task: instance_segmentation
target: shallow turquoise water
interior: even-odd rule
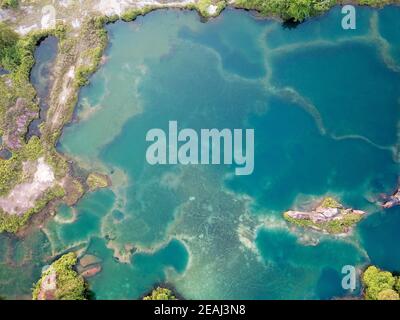
[[[106,53],[107,61],[91,79],[91,84],[82,90],[77,112],[78,121],[66,128],[59,146],[60,150],[71,156],[83,167],[108,173],[113,181],[113,188],[89,194],[73,209],[62,207],[59,215],[45,226],[44,233],[54,255],[73,249],[81,249],[102,258],[102,272],[88,281],[98,299],[137,299],[158,284],[167,282],[186,298],[289,299],[328,299],[349,294],[341,288],[341,270],[344,265],[362,266],[370,262],[391,270],[400,270],[400,258],[396,247],[400,213],[398,207],[383,213],[371,200],[380,193],[394,191],[399,174],[398,157],[398,126],[400,118],[400,76],[397,63],[400,35],[390,30],[400,19],[400,7],[388,7],[382,10],[359,9],[358,30],[344,32],[340,27],[340,9],[291,29],[285,29],[278,22],[258,19],[243,11],[226,10],[220,17],[203,24],[195,13],[171,10],[154,12],[131,23],[117,23],[108,27],[111,43]],[[167,129],[170,120],[177,120],[180,128],[255,128],[255,170],[252,176],[233,176],[234,166],[149,166],[145,160],[147,131],[153,128]],[[347,205],[366,210],[371,213],[348,238],[336,238],[292,229],[282,220],[282,211],[327,194],[334,195]],[[124,251],[127,244],[135,251],[127,263],[117,262],[111,247]],[[35,261],[46,261],[43,255],[38,255]],[[383,50],[383,40],[391,44]],[[10,287],[5,293],[16,294]]]

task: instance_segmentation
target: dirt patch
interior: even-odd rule
[[[0,208],[5,212],[12,215],[21,215],[35,206],[35,202],[42,196],[44,192],[53,186],[55,182],[55,178],[53,170],[45,161],[43,157],[36,160],[38,161],[24,163],[24,170],[26,173],[34,170],[33,178],[30,182],[26,182],[18,185],[6,196],[0,198]]]

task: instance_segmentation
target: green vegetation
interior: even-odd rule
[[[143,16],[157,8],[158,7],[149,6],[145,6],[145,7],[138,9],[140,8],[130,9],[128,10],[121,15],[121,19],[126,22],[130,22],[135,20],[138,16]]]
[[[10,72],[0,78],[0,135],[6,134],[15,135],[15,126],[18,118],[25,113],[36,114],[39,109],[36,99],[36,93],[30,81],[30,72],[34,64],[34,53],[38,43],[46,37],[52,34],[62,38],[66,31],[62,24],[58,24],[55,30],[35,31],[23,37],[19,36],[4,23],[0,23],[0,65]],[[23,162],[34,161],[43,156],[48,163],[52,166],[57,176],[64,174],[66,169],[65,162],[62,158],[58,156],[53,146],[49,146],[37,137],[33,137],[27,142],[22,138],[25,132],[21,132],[19,138],[20,146],[13,146],[11,159],[0,159],[0,196],[5,196],[18,184],[30,178],[30,174],[26,175],[23,169]],[[10,215],[4,212],[0,212],[0,232],[17,232],[29,219],[32,215],[42,210],[51,200],[64,196],[64,190],[58,186],[44,193],[32,209],[22,215]]]
[[[303,212],[303,216],[295,217],[291,216],[289,211],[284,213],[284,219],[290,223],[305,228],[311,228],[327,232],[331,234],[339,234],[346,233],[363,218],[363,214],[356,213],[351,209],[345,209],[342,204],[332,197],[325,197],[315,210],[311,210],[308,212]],[[339,211],[334,215],[329,218],[323,215],[325,211],[336,209]]]
[[[399,300],[399,294],[400,290],[399,285],[400,277],[395,277],[391,273],[387,271],[383,271],[373,265],[367,268],[362,277],[362,280],[365,287],[365,299],[370,300]]]
[[[177,298],[176,298],[171,290],[164,288],[159,287],[152,291],[151,295],[144,297],[143,300],[177,300]]]
[[[91,39],[96,42],[91,48],[86,50],[83,54],[84,58],[88,63],[83,66],[79,67],[76,71],[75,82],[78,88],[87,85],[89,81],[88,79],[91,74],[95,72],[99,65],[100,64],[102,55],[107,45],[108,41],[108,37],[107,32],[104,26],[109,20],[105,17],[95,17],[88,20],[84,27],[83,33],[87,39]]]
[[[18,7],[19,3],[19,1],[17,0],[0,0],[0,8],[4,8],[2,9],[8,8],[12,8],[14,9]]]
[[[12,30],[4,23],[0,23],[0,65],[6,69],[13,69],[18,63],[19,56],[17,50],[17,45],[19,37],[17,33]]]
[[[331,197],[325,197],[320,206],[326,208],[343,208],[343,207],[338,201]]]
[[[358,3],[361,5],[366,5],[376,7],[381,7],[386,5],[389,4],[394,3],[399,1],[387,0],[358,0]]]
[[[15,73],[15,78],[19,80],[29,80],[30,71],[34,63],[34,52],[38,43],[39,42],[46,37],[55,32],[55,31],[44,30],[36,31],[30,33],[24,37],[20,37],[6,25],[4,23],[0,23],[0,65],[9,71]]]
[[[220,1],[216,0],[199,0],[195,6],[194,8],[204,17],[206,18],[214,16],[218,16],[222,10],[226,7],[227,3],[223,0]],[[209,10],[210,6],[216,6],[216,8],[215,13],[210,13]]]
[[[0,160],[0,196],[6,195],[13,187],[22,181],[24,177],[23,174],[22,165],[24,161],[30,161],[37,160],[44,152],[41,143],[40,139],[36,137],[32,137],[27,144],[23,146],[20,150],[13,152],[12,157],[7,160]]]
[[[382,291],[378,294],[378,300],[400,300],[400,298],[399,293],[391,289],[387,289]]]
[[[33,300],[37,300],[41,291],[42,287],[42,283],[43,279],[51,273],[54,272],[56,273],[56,289],[54,293],[54,299],[59,300],[86,300],[87,296],[87,286],[82,276],[78,275],[74,268],[77,263],[77,257],[75,253],[68,253],[53,263],[42,275],[42,277],[35,286],[33,290]]]
[[[88,177],[86,181],[86,182],[88,186],[91,191],[101,188],[107,188],[109,185],[108,177],[104,175],[97,173],[90,173]]]
[[[345,214],[342,219],[332,220],[327,221],[323,222],[315,222],[310,219],[296,219],[290,216],[286,213],[284,213],[285,220],[292,224],[305,228],[312,228],[325,231],[331,234],[340,234],[348,232],[349,229],[355,225],[362,219],[361,215],[350,213]]]
[[[271,15],[280,17],[285,20],[293,20],[297,22],[300,22],[308,18],[322,13],[326,11],[336,4],[336,0],[262,0],[236,0],[235,5],[242,8],[249,9],[255,9],[265,16],[269,16]]]
[[[286,20],[292,20],[296,22],[301,22],[310,17],[321,14],[327,11],[335,5],[342,4],[342,1],[336,0],[235,0],[235,6],[237,7],[251,10],[253,9],[258,11],[264,16],[276,16]],[[377,7],[381,7],[388,4],[400,2],[399,0],[359,0],[354,2],[360,5],[365,5]]]

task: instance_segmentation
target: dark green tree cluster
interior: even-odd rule
[[[362,279],[363,283],[365,287],[365,299],[370,300],[400,300],[400,277],[396,277],[391,273],[387,271],[383,271],[378,268],[374,266],[370,266],[364,273]]]
[[[301,22],[307,18],[313,16],[323,13],[338,2],[335,0],[237,0],[235,5],[248,9],[254,9],[258,11],[263,15],[273,15],[278,16],[286,20],[293,20],[297,22]]]
[[[17,45],[19,38],[18,34],[16,33],[3,23],[0,23],[0,66],[8,70],[14,70],[19,63],[19,56],[18,52]]]
[[[19,3],[18,0],[0,0],[0,8],[6,9],[7,8],[17,8]]]
[[[177,298],[176,298],[171,290],[164,288],[158,287],[158,288],[152,291],[151,295],[144,297],[143,300],[177,300]]]
[[[16,81],[29,81],[29,77],[30,71],[34,64],[34,52],[38,43],[43,39],[51,34],[56,33],[58,29],[54,31],[50,32],[47,30],[31,32],[26,37],[21,37],[4,23],[0,23],[0,66],[13,73]]]

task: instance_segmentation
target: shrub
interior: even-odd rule
[[[382,291],[378,294],[378,296],[377,300],[400,300],[400,298],[399,294],[395,291],[391,289],[386,289]]]
[[[19,4],[18,0],[0,0],[0,8],[4,8],[2,9],[9,8],[17,8]]]
[[[144,297],[143,300],[177,300],[172,291],[168,289],[159,287],[158,288],[152,291],[151,295]]]
[[[382,271],[378,268],[374,266],[369,266],[363,275],[362,280],[365,286],[365,298],[368,300],[379,300],[379,294],[386,290],[393,290],[396,280],[394,276],[390,272],[386,271]],[[386,298],[389,293],[387,292],[383,294]]]

